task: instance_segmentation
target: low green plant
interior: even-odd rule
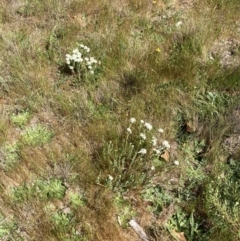
[[[48,181],[39,179],[33,183],[34,184],[28,185],[25,183],[17,187],[12,190],[12,197],[14,201],[19,202],[23,202],[28,200],[32,198],[37,198],[40,200],[58,199],[62,199],[64,197],[66,189],[61,180],[57,179],[53,179]]]
[[[177,233],[184,232],[184,236],[190,241],[199,240],[204,240],[204,235],[200,227],[201,223],[197,222],[197,221],[194,216],[194,209],[189,215],[180,208],[178,208],[175,213],[168,221],[166,225],[165,226],[171,234],[172,236],[178,240],[178,238],[176,235]]]
[[[0,214],[0,236],[1,240],[10,240],[10,238],[12,234],[12,232],[16,227],[15,223],[13,221],[9,221],[8,218],[4,217],[4,215]]]
[[[17,143],[12,144],[8,143],[7,143],[1,148],[1,152],[0,152],[2,156],[1,158],[0,165],[3,169],[3,170],[7,171],[12,169],[19,161],[20,160],[19,155],[19,148]]]
[[[124,200],[123,196],[119,193],[115,196],[114,201],[114,203],[117,209],[117,220],[120,226],[124,228],[128,227],[128,223],[134,216],[135,218],[137,214],[131,206],[131,205],[128,200]]]
[[[72,224],[72,220],[74,216],[73,211],[72,213],[70,209],[68,213],[64,213],[60,211],[54,213],[52,216],[51,220],[56,229],[63,228],[67,228],[71,226]]]
[[[75,192],[70,192],[69,195],[70,202],[72,206],[77,208],[78,207],[84,206],[86,204],[86,200],[83,195],[84,194],[82,194]]]
[[[26,128],[22,135],[23,142],[27,144],[27,145],[36,146],[41,146],[47,143],[51,140],[53,136],[53,132],[48,129],[48,128],[41,125],[37,125],[35,126]]]
[[[161,154],[163,154],[165,150],[170,148],[169,142],[163,139],[161,135],[163,131],[160,127],[158,133],[154,133],[153,126],[149,123],[142,120],[137,123],[135,118],[131,118],[129,126],[125,130],[122,136],[121,136],[115,140],[107,142],[103,149],[102,156],[102,160],[105,164],[104,168],[108,172],[105,178],[100,175],[98,181],[102,184],[107,186],[111,189],[118,192],[123,192],[132,188],[136,188],[147,183],[154,173],[155,171],[155,164],[161,161]]]
[[[144,201],[150,202],[151,205],[147,208],[156,215],[159,215],[162,211],[162,210],[168,206],[173,202],[174,198],[173,193],[172,195],[165,190],[164,189],[164,188],[157,184],[156,185],[152,184],[147,187],[146,186],[142,192],[142,197]]]
[[[97,69],[101,62],[96,60],[95,58],[90,56],[89,54],[90,52],[90,48],[82,44],[79,44],[79,48],[75,48],[72,52],[72,56],[71,54],[66,54],[66,63],[68,66],[70,70],[71,70],[77,75],[78,81],[85,81],[91,77],[97,74]]]
[[[238,175],[239,175],[237,166],[233,166],[219,163],[217,168],[218,170],[215,175],[210,177],[205,187],[204,196],[204,207],[208,214],[209,219],[212,224],[212,236],[220,237],[225,238],[221,240],[239,240],[240,238],[239,226],[240,220],[240,202],[239,204],[240,196],[240,184]]]
[[[11,118],[12,123],[13,123],[18,126],[18,127],[23,128],[24,126],[28,121],[30,117],[30,113],[27,111],[22,111],[24,112],[19,112],[21,113],[11,115],[10,120]]]

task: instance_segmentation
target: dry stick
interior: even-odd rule
[[[136,221],[132,219],[132,220],[129,221],[129,225],[133,228],[143,241],[149,241],[149,239],[143,229]]]

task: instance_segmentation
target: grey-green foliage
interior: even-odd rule
[[[17,114],[13,114],[10,118],[13,123],[21,128],[24,128],[22,127],[26,124],[30,117],[30,113],[28,111],[24,111],[22,112]]]
[[[142,195],[143,200],[150,202],[151,204],[149,207],[152,212],[154,212],[154,214],[159,215],[163,209],[170,205],[174,199],[174,198],[173,194],[168,193],[166,190],[159,185],[155,185],[151,184],[143,190]]]
[[[239,228],[240,218],[240,191],[239,170],[240,164],[237,162],[231,162],[229,165],[220,163],[218,166],[219,170],[214,177],[211,177],[206,185],[204,194],[205,198],[204,202],[205,208],[213,225],[213,235],[218,237],[223,236],[221,237],[230,238],[227,240],[236,240],[240,239],[240,232]]]
[[[3,170],[8,171],[10,170],[18,163],[19,159],[19,148],[17,143],[12,144],[8,143],[6,143],[0,150],[1,159],[0,160],[0,165]]]
[[[12,240],[11,237],[13,235],[11,235],[15,228],[16,227],[14,222],[13,221],[8,219],[9,218],[4,217],[4,215],[0,214],[0,239],[3,240]]]
[[[105,164],[104,171],[108,171],[108,175],[102,183],[107,186],[116,191],[125,191],[131,188],[135,188],[138,186],[144,185],[153,174],[155,169],[156,162],[161,162],[160,157],[165,150],[170,147],[169,142],[163,140],[160,132],[156,133],[156,131],[151,124],[143,121],[135,122],[133,117],[134,120],[126,129],[124,133],[115,140],[107,142],[103,148],[102,157],[103,163]]]
[[[41,146],[47,143],[51,140],[53,136],[53,132],[51,131],[46,127],[41,125],[39,125],[35,126],[26,128],[25,132],[22,135],[23,142],[29,145],[34,146]]]
[[[66,188],[60,179],[53,179],[48,181],[44,180],[38,180],[36,181],[31,185],[24,184],[20,186],[13,189],[12,193],[12,197],[14,201],[17,201],[22,202],[30,199],[31,198],[37,198],[41,200],[56,199],[61,199],[63,198],[65,194]]]

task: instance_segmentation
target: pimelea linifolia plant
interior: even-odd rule
[[[100,183],[107,186],[114,191],[126,191],[131,188],[136,188],[139,186],[143,185],[154,175],[156,162],[161,162],[161,156],[170,146],[169,142],[162,138],[163,129],[156,130],[151,124],[142,120],[138,121],[133,117],[129,120],[129,124],[122,136],[117,140],[109,141],[106,145],[103,151],[103,160],[107,162],[107,167],[108,173],[101,183],[101,178],[97,179]]]
[[[94,57],[90,56],[90,48],[82,44],[79,44],[79,48],[75,48],[72,52],[72,54],[66,54],[66,63],[71,71],[76,74],[79,81],[84,81],[89,76],[94,76],[95,73],[96,75],[96,70],[97,66],[101,64],[99,60],[98,62]]]

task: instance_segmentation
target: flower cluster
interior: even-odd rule
[[[150,144],[151,150],[149,150],[153,152],[158,155],[159,155],[165,151],[163,150],[169,149],[170,147],[170,145],[168,141],[167,140],[163,140],[160,145],[158,145],[159,141],[159,139],[155,136],[149,133],[152,131],[153,127],[150,123],[143,121],[145,120],[140,120],[140,128],[137,129],[141,132],[140,133],[136,135],[139,135],[141,142],[149,142],[150,139],[151,146]],[[128,135],[131,135],[133,132],[132,128],[133,126],[132,125],[136,123],[136,119],[133,117],[131,118],[130,119],[130,124],[127,130]],[[142,148],[136,153],[144,155],[147,154],[148,150],[146,148]],[[159,128],[158,131],[159,134],[161,134],[165,131],[161,128]]]
[[[96,69],[97,65],[100,65],[100,61],[98,61],[93,57],[91,57],[88,55],[90,51],[90,48],[82,44],[79,45],[80,49],[79,51],[79,48],[77,48],[72,51],[72,54],[66,54],[66,62],[68,66],[72,71],[76,71],[78,73],[79,77],[83,77],[82,75],[86,74],[87,73],[94,74]]]
[[[125,191],[147,183],[153,175],[155,173],[159,170],[159,167],[163,165],[163,159],[162,155],[170,148],[169,142],[163,138],[164,130],[161,128],[157,129],[151,124],[143,120],[138,121],[133,116],[129,121],[128,125],[120,139],[117,138],[114,140],[107,142],[102,151],[102,157],[105,163],[108,163],[108,171],[105,167],[103,172],[107,172],[102,179],[101,176],[101,172],[97,180],[98,184],[105,185],[115,191]]]

